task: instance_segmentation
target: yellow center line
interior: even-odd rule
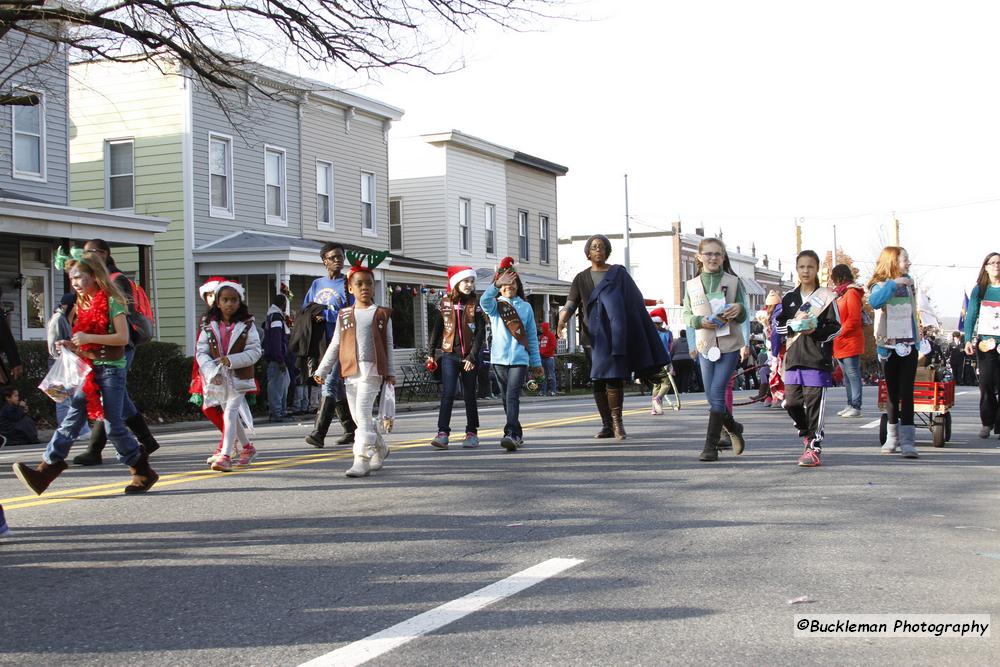
[[[235,468],[230,473],[211,470],[195,470],[162,475],[155,485],[155,489],[202,480],[253,473],[260,473],[297,467],[353,457],[353,452],[349,449],[332,452],[325,452],[272,459],[256,462],[247,467]],[[90,498],[114,496],[123,494],[125,482],[121,481],[47,492],[43,496],[29,495],[0,499],[0,503],[6,511],[54,504]],[[532,422],[522,426],[525,431],[587,422],[600,421],[599,415],[594,414]],[[390,444],[393,451],[429,446],[430,439],[422,438]],[[480,437],[497,437],[503,435],[503,428],[479,431]],[[646,408],[623,411],[623,415],[634,415],[646,413]]]

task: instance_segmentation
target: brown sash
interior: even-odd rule
[[[499,315],[510,333],[525,349],[529,349],[526,331],[523,323],[515,308],[510,302],[499,300],[497,302]]]
[[[253,325],[253,320],[246,320],[244,323],[245,327],[243,331],[231,346],[228,354],[244,352],[247,339],[250,329]],[[219,345],[214,333],[207,321],[202,327],[208,333],[209,351],[211,358],[217,359],[222,356]],[[240,379],[250,379],[254,378],[254,366],[248,366],[237,369],[232,369],[233,374]]]

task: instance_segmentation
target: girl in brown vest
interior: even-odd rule
[[[431,336],[429,347],[432,352],[441,351],[440,360],[442,391],[438,422],[438,432],[431,445],[439,449],[447,449],[449,443],[450,423],[457,382],[461,381],[465,406],[466,422],[465,437],[462,443],[462,448],[476,448],[479,443],[477,434],[479,425],[478,411],[476,399],[478,378],[476,364],[485,339],[486,321],[475,292],[475,272],[471,267],[453,266],[448,268],[449,292],[441,301],[439,308],[441,317],[435,323]]]
[[[216,288],[214,302],[205,315],[197,344],[196,357],[203,380],[204,401],[206,405],[217,404],[223,411],[224,428],[221,446],[208,461],[213,470],[227,472],[232,470],[235,443],[238,438],[242,445],[237,465],[249,465],[258,452],[250,441],[253,427],[252,415],[245,398],[246,393],[255,390],[254,365],[262,354],[260,338],[252,316],[245,303],[243,286],[233,281],[221,281]]]
[[[314,378],[321,384],[333,368],[335,361],[339,360],[341,373],[344,380],[349,407],[357,425],[353,447],[354,461],[352,467],[345,472],[348,477],[362,477],[382,468],[383,461],[389,454],[389,448],[375,430],[371,410],[384,382],[395,385],[391,309],[374,305],[374,277],[370,268],[362,266],[358,260],[349,272],[347,282],[349,291],[355,298],[355,304],[339,311],[334,335]]]

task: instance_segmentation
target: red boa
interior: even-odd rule
[[[77,299],[77,319],[72,329],[74,333],[83,333],[99,335],[108,335],[110,322],[108,297],[105,292],[99,290],[92,296],[89,306],[85,309],[81,307],[81,299]],[[93,371],[87,375],[83,388],[87,399],[87,412],[90,419],[103,419],[103,409],[99,386],[96,382]],[[79,347],[85,351],[95,351],[102,347],[98,344],[87,344]],[[81,357],[87,364],[92,367],[91,360]]]

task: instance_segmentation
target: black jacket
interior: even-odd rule
[[[298,359],[298,367],[309,376],[318,366],[327,348],[325,310],[326,305],[313,303],[306,306],[295,319],[288,343],[289,349]],[[322,318],[317,322],[316,317]]]
[[[801,368],[816,369],[833,373],[833,340],[841,330],[839,316],[834,298],[820,314],[811,314],[818,319],[817,329],[811,334],[799,337],[791,346],[787,347],[784,360],[784,369]],[[803,302],[799,287],[785,294],[782,300],[781,312],[776,319],[778,333],[787,337],[795,333],[788,330],[788,321],[794,318]]]

